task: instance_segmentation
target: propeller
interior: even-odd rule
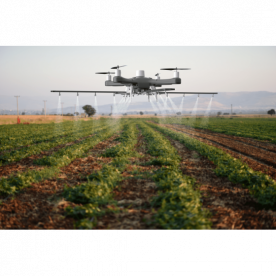
[[[110,68],[113,69],[119,69],[120,67],[124,67],[128,65],[123,65],[121,66],[117,65],[117,66]]]
[[[175,67],[177,68],[163,68],[159,70],[190,70],[190,68],[179,68]]]
[[[113,72],[97,72],[94,74],[116,74]]]
[[[159,76],[161,74],[158,73],[156,74],[155,75],[155,76]]]

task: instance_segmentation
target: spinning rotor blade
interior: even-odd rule
[[[128,65],[123,65],[121,66],[117,65],[117,66],[110,68],[113,69],[119,69],[120,67],[124,67]]]
[[[190,70],[190,68],[179,68],[175,67],[177,68],[163,68],[159,70]]]
[[[113,72],[97,72],[94,74],[116,74]]]
[[[155,75],[155,76],[159,76],[161,74],[158,73],[156,74]]]

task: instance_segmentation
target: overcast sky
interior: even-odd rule
[[[161,78],[170,78],[174,75],[169,71],[160,71],[160,68],[169,67],[186,67],[192,69],[188,71],[180,71],[181,85],[175,85],[176,91],[209,92],[269,91],[276,92],[276,47],[199,47],[190,47],[186,46],[180,47],[136,47],[132,46],[116,47],[25,47],[14,46],[16,47],[0,47],[0,95],[40,96],[49,99],[54,99],[58,94],[51,94],[50,90],[119,90],[123,88],[104,87],[105,75],[96,75],[95,72],[102,71],[108,71],[112,66],[121,65],[128,65],[122,69],[122,76],[129,78],[135,76],[136,69],[145,70],[145,76],[154,78],[155,73],[161,73]],[[112,95],[102,95],[98,97],[98,104],[112,103]],[[72,96],[63,94],[63,98],[69,105],[74,102]],[[140,101],[145,99],[141,97],[135,99]]]

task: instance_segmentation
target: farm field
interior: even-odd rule
[[[41,115],[21,115],[19,116],[21,123],[40,124],[44,124],[55,123],[56,121],[60,122],[61,121],[74,121],[74,117],[68,116],[59,116],[58,120],[57,117],[53,115],[45,115],[47,116]],[[17,124],[17,115],[0,115],[0,125],[8,125]]]
[[[189,120],[185,118],[158,118],[154,116],[139,118],[102,118],[95,120],[68,121],[56,124],[4,125],[0,126],[0,229],[276,229],[276,120],[264,118],[240,118],[230,119],[210,118],[208,122],[201,119]]]
[[[222,133],[224,134],[250,138],[267,141],[276,144],[276,117],[269,116],[269,118],[263,118],[241,117],[230,117],[226,118],[220,117],[211,117],[207,119],[201,118],[188,118],[174,117],[163,119],[152,119],[156,122],[162,121],[164,123],[183,125],[183,126],[196,128],[197,129],[205,129],[214,132]]]

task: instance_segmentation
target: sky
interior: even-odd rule
[[[105,75],[98,75],[94,72],[109,71],[112,66],[121,65],[128,65],[122,69],[122,76],[127,78],[134,77],[137,70],[145,70],[145,76],[154,78],[155,73],[160,73],[160,78],[171,78],[174,74],[170,71],[160,71],[160,68],[169,67],[192,68],[188,71],[180,71],[181,85],[174,85],[175,91],[198,92],[218,92],[265,91],[276,92],[276,47],[268,46],[245,46],[237,47],[210,46],[206,47],[200,46],[193,47],[189,46],[178,46],[174,47],[164,46],[118,46],[114,47],[88,46],[40,46],[1,46],[0,51],[0,96],[9,96],[20,95],[20,97],[33,96],[35,101],[48,100],[53,103],[57,101],[58,95],[50,92],[52,90],[100,90],[104,91],[113,90],[122,90],[122,88],[110,87],[105,87]],[[113,103],[112,95],[101,94],[97,99],[99,105]],[[61,99],[65,102],[64,106],[72,106],[75,102],[75,95],[63,94]],[[84,102],[93,96],[81,94],[80,99]],[[146,101],[146,97],[136,97],[134,101]]]

